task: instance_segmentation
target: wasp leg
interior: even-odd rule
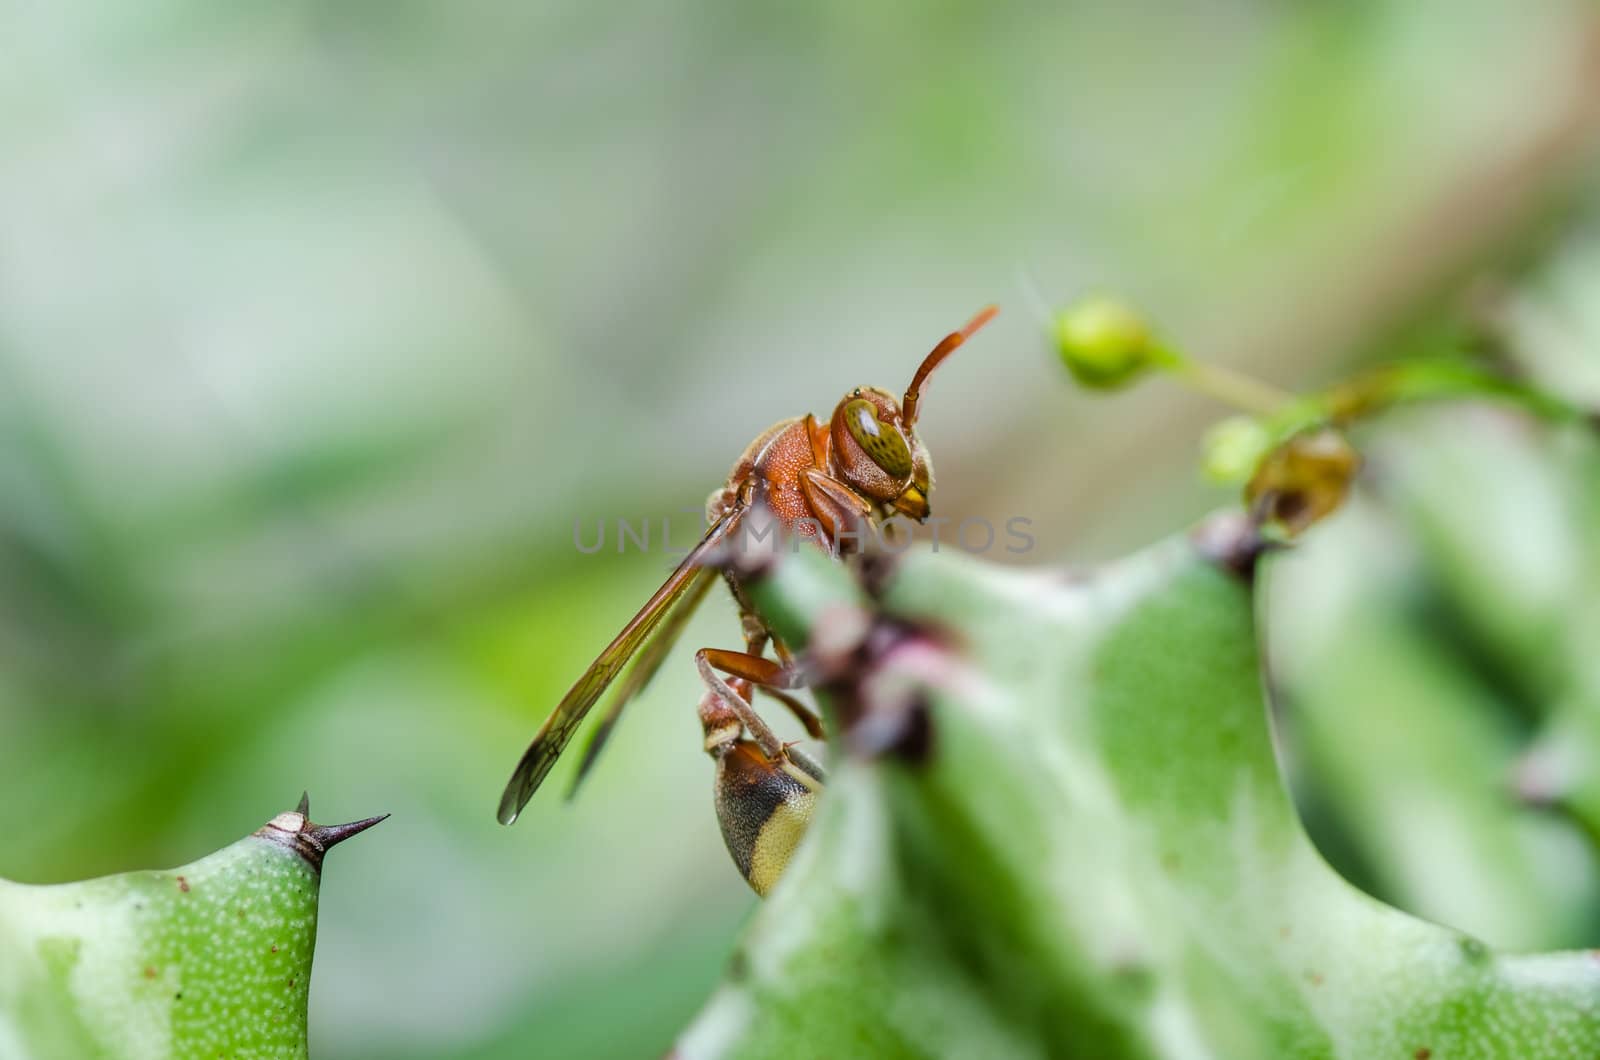
[[[793,670],[795,658],[782,640],[768,630],[762,620],[752,610],[741,613],[741,621],[745,630],[747,654],[760,657],[769,641],[783,667]],[[795,697],[779,689],[764,685],[755,685],[761,692],[783,704],[800,723],[809,738],[821,741],[826,738],[826,732],[821,718],[815,711]],[[746,693],[745,699],[754,703]],[[806,758],[809,765],[816,765]]]
[[[825,739],[826,735],[822,720],[818,714],[805,704],[785,691],[759,685],[755,687],[764,694],[782,703],[801,724],[809,738],[819,740]]]
[[[812,711],[780,693],[787,689],[803,687],[803,679],[795,666],[782,664],[751,654],[723,649],[705,648],[695,653],[696,664],[705,683],[732,710],[737,713],[750,735],[768,757],[774,759],[785,756],[814,777],[822,777],[821,767],[800,749],[785,746],[747,700],[741,697],[716,671],[722,671],[739,680],[774,695],[796,712],[809,734],[821,739],[823,731],[820,721]]]
[[[804,680],[796,667],[779,663],[751,653],[715,648],[702,648],[696,655],[697,662],[704,668],[709,667],[757,686],[781,690],[804,688]]]
[[[741,622],[744,628],[747,656],[761,657],[769,640],[778,656],[780,663],[786,668],[792,668],[793,657],[784,644],[770,633],[757,615],[749,611],[741,613]],[[800,723],[809,738],[820,740],[825,738],[825,731],[820,717],[804,703],[783,691],[766,685],[755,685],[760,691],[783,704]],[[750,696],[746,695],[745,699],[750,702]]]
[[[762,656],[766,645],[773,637],[762,620],[741,598],[739,602],[741,607],[740,618],[747,653],[756,656]]]
[[[746,699],[739,695],[716,670],[724,670],[734,677],[755,684],[765,684],[771,670],[782,670],[778,664],[762,658],[739,652],[720,649],[704,648],[695,653],[695,662],[702,678],[710,690],[728,708],[738,716],[744,727],[769,757],[777,757],[783,750],[783,744]],[[760,676],[751,678],[752,671]]]
[[[740,619],[746,642],[746,653],[757,656],[763,655],[765,647],[769,642],[780,662],[787,666],[793,663],[794,657],[786,643],[769,629],[742,594],[742,588],[736,588],[734,595],[740,610]]]
[[[720,695],[713,691],[707,691],[702,698],[697,711],[701,722],[704,736],[704,750],[714,758],[718,758],[732,746],[743,738],[744,724],[740,713],[729,708]]]
[[[807,501],[819,519],[836,555],[845,555],[861,551],[864,545],[863,536],[870,524],[873,508],[869,502],[846,484],[815,468],[807,468],[800,482]]]

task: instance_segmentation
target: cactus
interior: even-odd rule
[[[303,796],[298,809],[279,814],[256,832],[204,858],[169,871],[133,872],[75,883],[34,887],[0,880],[0,1058],[47,1057],[281,1057],[306,1055],[306,1008],[316,929],[321,864],[327,848],[379,822],[382,817],[336,826],[315,825],[308,818],[308,802]]]
[[[1593,812],[1600,713],[1592,664],[1600,554],[1593,551],[1600,523],[1582,512],[1596,492],[1600,438],[1581,429],[1541,427],[1523,414],[1479,403],[1413,408],[1362,433],[1372,469],[1346,514],[1312,533],[1291,561],[1276,562],[1260,591],[1270,622],[1269,659],[1280,710],[1292,725],[1293,778],[1313,838],[1342,871],[1392,903],[1520,951],[1593,942],[1600,936],[1600,848],[1590,848],[1579,826]]]
[[[722,985],[677,1044],[678,1056],[1130,1057],[1585,1058],[1600,1055],[1600,959],[1588,952],[1508,956],[1463,933],[1417,919],[1363,894],[1331,870],[1304,835],[1278,772],[1259,672],[1251,587],[1261,543],[1243,519],[1228,517],[1088,575],[1000,570],[954,554],[908,554],[893,570],[870,569],[865,593],[844,569],[807,554],[790,557],[754,581],[753,592],[782,635],[801,646],[812,630],[868,629],[849,645],[824,637],[810,654],[842,753],[808,838],[750,927]],[[852,610],[870,621],[839,621]]]

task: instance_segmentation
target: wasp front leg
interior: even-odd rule
[[[808,503],[819,520],[835,555],[846,555],[861,551],[867,529],[871,526],[874,509],[872,503],[845,483],[814,468],[806,469],[801,481],[801,486]]]
[[[699,708],[706,750],[715,761],[714,802],[725,844],[737,867],[757,893],[764,897],[777,882],[806,831],[823,785],[822,771],[808,760],[792,755],[782,744],[773,755],[760,743],[744,736],[743,712],[733,709],[715,689],[703,696]],[[748,682],[737,679],[732,684],[748,689]]]

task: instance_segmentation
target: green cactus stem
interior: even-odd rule
[[[303,796],[298,809],[279,814],[256,832],[198,861],[167,871],[133,872],[74,883],[34,887],[0,880],[0,1057],[126,1058],[305,1057],[306,1017],[322,859],[330,847],[382,820],[383,816],[334,827],[309,821],[307,800]]]
[[[840,567],[802,553],[755,579],[751,591],[788,643],[803,646],[865,608],[871,619],[864,637],[808,652],[840,736],[828,787],[809,836],[751,925],[722,986],[676,1045],[681,1058],[831,1056],[917,1057],[1254,1058],[1591,1058],[1600,1054],[1600,960],[1592,953],[1501,955],[1470,936],[1382,905],[1333,872],[1305,837],[1279,774],[1261,684],[1250,581],[1261,545],[1243,519],[1231,518],[1086,575],[1001,570],[955,554],[908,554],[895,570],[875,572],[869,600]]]

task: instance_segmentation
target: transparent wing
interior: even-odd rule
[[[665,620],[698,604],[717,571],[705,564],[708,557],[738,526],[746,509],[735,506],[707,530],[703,538],[569,690],[542,725],[516,767],[501,798],[497,818],[505,825],[513,822],[554,765],[586,715],[627,664]],[[658,650],[652,645],[646,657],[641,679],[630,678],[624,688],[636,693],[659,665],[666,648]],[[674,619],[671,625],[679,632],[686,617]],[[613,724],[619,707],[613,706],[607,720]]]
[[[613,692],[600,721],[592,730],[577,773],[567,795],[568,800],[573,798],[600,754],[627,704],[645,689],[663,663],[706,594],[717,580],[716,572],[708,568],[702,568],[701,572],[656,631],[634,657],[626,675]]]

